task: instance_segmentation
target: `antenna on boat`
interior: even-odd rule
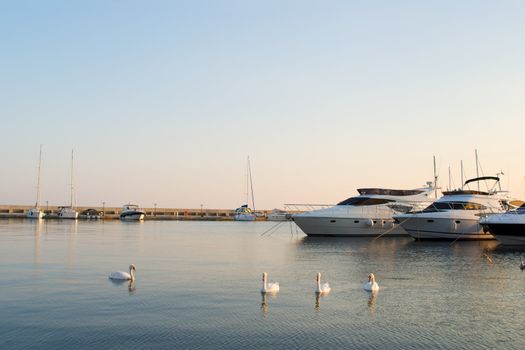
[[[463,166],[463,162],[461,159],[461,190],[465,189],[464,188],[464,175]]]
[[[500,175],[504,175],[504,173],[501,169],[497,174],[496,172],[496,175],[499,179],[500,177]],[[501,188],[501,181],[498,181],[498,185],[500,193],[502,191]],[[507,191],[509,188],[510,187],[507,187]]]
[[[479,165],[477,149],[475,149],[475,153],[476,167],[476,177],[479,178]],[[477,184],[478,188],[478,193],[480,190],[480,185],[478,180]]]
[[[437,157],[433,156],[433,160],[434,178],[434,184],[435,198],[438,198],[437,189],[437,182],[438,178],[436,170],[436,158]]]
[[[452,167],[448,166],[448,181],[449,179],[448,189],[446,190],[450,191],[451,189],[451,168]]]

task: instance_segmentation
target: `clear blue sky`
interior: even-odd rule
[[[474,149],[478,149],[484,173],[493,174],[501,169],[507,174],[503,183],[519,197],[525,197],[525,161],[522,150],[525,122],[525,2],[517,0],[487,1],[41,1],[0,1],[0,103],[2,163],[0,185],[0,204],[31,204],[35,201],[38,148],[43,143],[42,200],[57,205],[68,203],[70,149],[75,148],[75,195],[78,205],[121,205],[129,200],[144,206],[233,208],[244,202],[246,155],[251,156],[256,206],[267,210],[289,202],[333,203],[356,193],[355,188],[372,186],[414,188],[432,179],[432,156],[436,154],[442,184],[448,184],[448,165],[452,167],[455,185],[459,187],[459,161],[464,159],[467,176],[475,175]]]

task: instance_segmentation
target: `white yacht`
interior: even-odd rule
[[[402,190],[378,188],[366,188],[358,189],[359,196],[349,198],[332,207],[315,210],[293,215],[292,219],[307,236],[339,236],[374,237],[382,235],[395,236],[402,236],[407,234],[394,221],[393,216],[398,213],[403,213],[412,210],[422,210],[435,200],[435,189],[430,181],[426,187],[409,190]]]
[[[71,177],[70,182],[70,205],[68,206],[64,206],[60,207],[58,213],[58,217],[62,219],[72,219],[76,220],[77,219],[79,214],[78,213],[73,207],[73,151],[72,149],[71,156],[71,169],[70,173]]]
[[[515,210],[512,210],[505,213],[491,215],[480,219],[480,222],[484,228],[490,232],[503,246],[525,246],[525,204],[524,204]]]
[[[465,186],[478,182],[478,190],[467,190],[462,189],[444,192],[442,197],[423,210],[394,216],[397,221],[407,231],[409,235],[416,239],[453,240],[473,240],[494,239],[493,235],[482,227],[480,223],[480,218],[489,214],[505,212],[511,204],[507,192],[496,190],[496,185],[499,185],[499,177],[486,176],[467,180]],[[483,181],[495,181],[494,185],[485,192],[479,190],[479,183]]]
[[[141,209],[140,209],[138,205],[128,203],[128,204],[124,205],[119,217],[120,217],[121,220],[128,221],[139,221],[144,220],[145,216],[145,212]]]
[[[40,210],[39,204],[40,198],[40,171],[41,167],[42,149],[42,145],[40,145],[39,161],[38,165],[37,186],[37,195],[36,200],[35,207],[28,210],[26,214],[27,217],[33,219],[39,219],[44,218],[45,214],[44,212]]]

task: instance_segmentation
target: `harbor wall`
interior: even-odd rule
[[[145,220],[233,220],[236,211],[230,209],[210,209],[200,208],[196,209],[186,208],[164,208],[157,207],[153,208],[140,208],[146,212]],[[0,205],[0,218],[25,218],[27,211],[34,207],[25,205]],[[80,213],[88,209],[94,209],[100,213],[101,219],[109,220],[118,219],[122,209],[121,207],[100,207],[76,206],[74,209]],[[46,219],[58,218],[59,206],[44,205],[39,207],[46,215]],[[255,210],[257,220],[266,220],[271,210]],[[84,218],[80,214],[79,219]]]

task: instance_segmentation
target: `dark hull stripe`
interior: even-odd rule
[[[525,236],[525,225],[523,224],[486,224],[491,232],[496,235],[513,236]]]

